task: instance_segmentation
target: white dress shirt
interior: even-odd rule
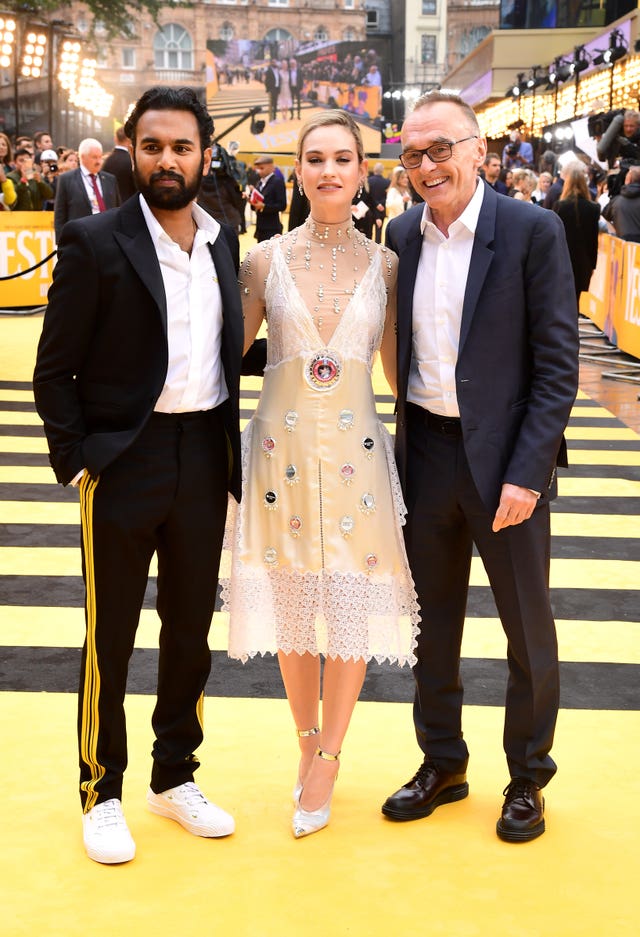
[[[98,203],[91,179],[91,174],[81,162],[80,167],[83,182],[91,206],[92,214],[100,213],[100,209]],[[94,173],[97,187],[104,200],[104,193],[99,175],[98,173]]]
[[[214,243],[220,232],[220,224],[194,202],[192,206],[192,216],[197,225],[191,256],[171,239],[152,214],[144,198],[140,195],[140,204],[159,260],[167,302],[167,330],[169,359],[165,384],[155,407],[156,411],[169,413],[207,410],[219,406],[228,396],[220,352],[223,319],[221,295],[216,271],[208,245]]]
[[[432,223],[430,210],[426,202],[421,225],[423,239],[413,295],[413,350],[409,376],[407,399],[429,411],[442,416],[459,417],[455,376],[463,305],[474,238],[484,194],[484,184],[478,184],[474,194],[463,212],[449,227],[447,237]]]

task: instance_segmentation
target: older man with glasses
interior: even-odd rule
[[[495,192],[477,176],[487,151],[473,110],[456,96],[437,92],[421,97],[402,127],[402,161],[414,189],[425,200],[388,223],[386,244],[398,254],[398,413],[396,455],[407,507],[406,542],[422,615],[415,671],[414,725],[424,760],[413,778],[385,801],[381,811],[392,820],[410,820],[428,816],[437,806],[466,798],[468,750],[462,731],[461,644],[474,543],[484,564],[507,639],[508,680],[503,742],[510,776],[497,829],[500,839],[522,843],[543,834],[545,827],[543,789],[557,769],[550,755],[559,703],[558,650],[549,596],[550,501],[556,494],[556,465],[567,465],[564,433],[577,388],[578,362],[577,317],[571,267],[562,224],[554,213],[539,211]]]

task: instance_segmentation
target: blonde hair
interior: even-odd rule
[[[561,200],[570,199],[576,199],[582,197],[591,200],[591,196],[588,187],[584,163],[577,161],[571,163],[563,169],[563,177],[564,183],[560,198]]]
[[[339,126],[351,133],[355,141],[358,160],[361,164],[365,157],[362,136],[358,125],[348,112],[338,109],[333,109],[329,111],[320,112],[307,120],[300,130],[297,147],[296,158],[300,163],[302,156],[304,142],[309,133],[316,129],[332,126]]]
[[[398,181],[400,177],[403,172],[406,176],[406,171],[403,166],[400,165],[393,168],[391,176],[390,186],[394,188],[398,188]]]
[[[524,168],[514,169],[512,178],[513,184],[520,183],[525,189],[529,196],[535,189],[537,185],[537,177],[531,170]]]

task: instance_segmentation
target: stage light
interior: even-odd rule
[[[609,39],[609,48],[605,50],[597,50],[599,54],[593,59],[593,65],[606,65],[611,66],[628,53],[628,48],[623,36],[619,30],[615,29],[611,32]],[[639,41],[636,41],[635,48],[635,52],[639,51]]]
[[[570,69],[572,74],[578,73],[588,68],[590,64],[590,58],[584,46],[576,46],[574,50],[574,57],[570,65]]]
[[[556,58],[549,70],[549,85],[552,86],[568,80],[572,76],[572,71],[569,63],[564,58]]]

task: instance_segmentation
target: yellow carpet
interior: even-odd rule
[[[464,729],[471,750],[469,798],[416,823],[395,824],[383,819],[379,807],[384,798],[412,775],[420,760],[408,703],[359,702],[347,739],[329,829],[299,842],[290,833],[290,794],[296,772],[297,748],[287,704],[281,699],[205,698],[206,730],[197,780],[211,797],[235,815],[238,832],[227,841],[201,840],[146,810],[145,798],[150,768],[152,696],[130,695],[127,700],[130,764],[125,777],[124,808],[139,851],[134,862],[121,867],[99,866],[86,858],[82,844],[75,731],[75,694],[0,691],[0,783],[4,798],[0,830],[0,937],[185,937],[191,933],[209,937],[495,937],[635,937],[638,931],[635,889],[640,822],[637,740],[640,736],[640,711],[561,710],[553,753],[560,770],[547,791],[547,834],[532,843],[516,846],[498,841],[494,831],[508,777],[501,745],[503,707],[464,707]],[[640,530],[637,434],[619,425],[580,425],[580,419],[615,422],[604,408],[577,406],[569,433],[572,465],[588,469],[560,479],[562,498],[551,516],[554,537],[570,540],[574,550],[553,557],[552,586],[573,596],[557,623],[561,661],[582,664],[574,679],[579,690],[601,667],[615,682],[623,668],[640,664],[639,613],[629,607],[640,583],[636,544]],[[5,526],[8,538],[0,548],[0,586],[24,576],[77,579],[80,571],[78,548],[45,546],[20,537],[54,525],[78,525],[77,503],[44,500],[56,482],[41,458],[47,449],[43,438],[26,432],[39,424],[33,413],[10,406],[33,402],[31,390],[7,388],[3,392],[0,482],[7,497],[0,501],[0,532]],[[0,664],[10,685],[7,652],[20,648],[37,685],[42,648],[78,649],[84,637],[82,609],[71,605],[17,604],[0,594]],[[6,382],[30,381],[41,316],[0,318],[0,378]],[[504,636],[490,610],[466,621],[463,656],[488,663],[504,656]],[[137,648],[157,648],[158,616],[145,608],[136,642]],[[226,648],[226,620],[216,612],[210,641],[214,651]],[[13,490],[31,484],[48,486],[33,500],[20,501]],[[474,558],[472,585],[483,588],[487,576]],[[259,390],[259,379],[247,379],[243,390]],[[393,405],[384,400],[379,410],[390,415]],[[633,549],[628,558],[621,549],[626,540]]]
[[[465,731],[472,752],[469,799],[439,808],[430,818],[405,825],[384,821],[378,809],[385,796],[412,774],[417,762],[408,704],[359,703],[343,755],[330,827],[308,839],[295,841],[290,832],[290,792],[296,772],[296,746],[285,701],[206,699],[207,730],[198,780],[209,795],[236,816],[237,832],[227,840],[201,840],[146,810],[152,697],[128,698],[131,762],[125,779],[124,807],[139,853],[128,866],[104,867],[91,862],[84,855],[75,773],[74,700],[73,695],[2,694],[0,712],[4,754],[0,768],[0,788],[4,793],[0,870],[3,896],[0,931],[9,937],[84,937],[89,934],[146,937],[177,937],[191,933],[224,937],[369,937],[426,934],[436,937],[635,937],[638,931],[635,889],[638,839],[637,755],[630,743],[640,733],[639,713],[561,712],[554,752],[561,768],[547,794],[547,834],[530,844],[512,845],[501,843],[494,833],[505,777],[500,743],[502,710],[466,708]]]

